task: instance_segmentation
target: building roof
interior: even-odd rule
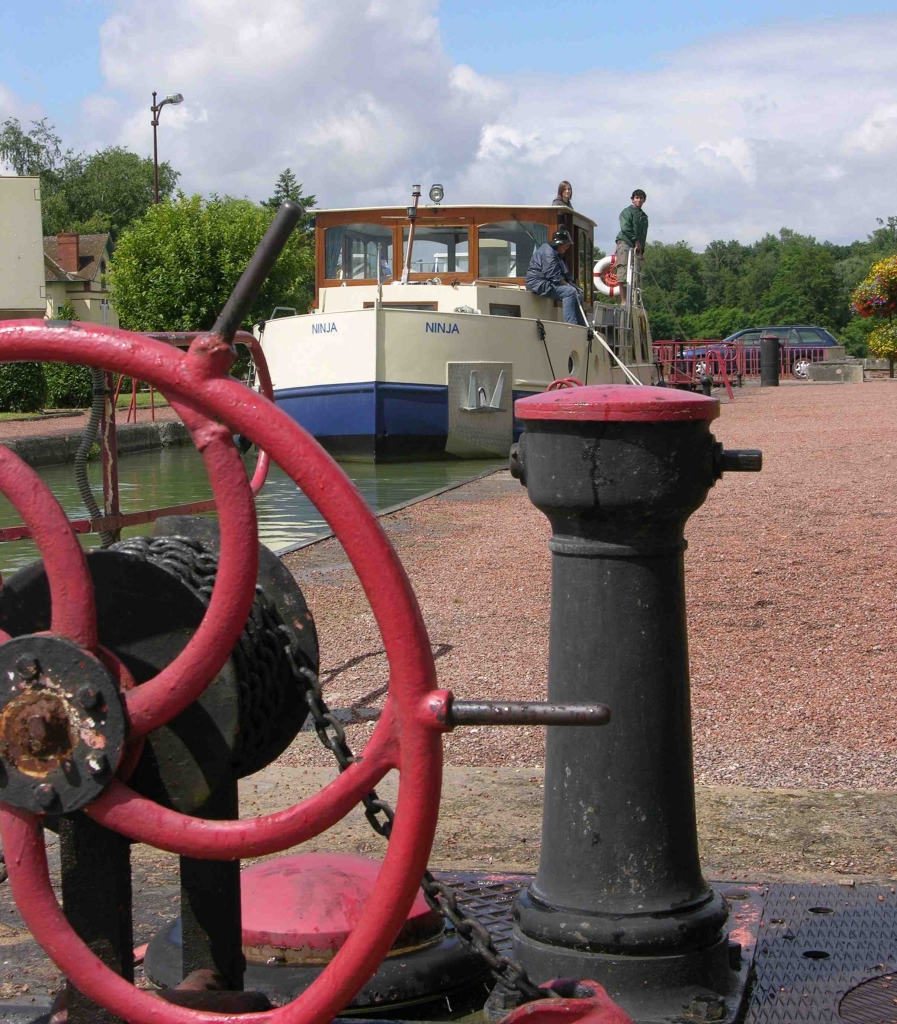
[[[109,233],[79,234],[79,271],[72,273],[64,271],[58,264],[58,243],[57,236],[43,236],[47,281],[96,281],[101,273],[100,267],[108,258],[108,254],[104,254],[110,239]]]

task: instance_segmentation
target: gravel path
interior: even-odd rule
[[[762,474],[731,474],[721,481],[689,523],[686,574],[689,609],[696,774],[698,783],[774,788],[897,788],[897,722],[894,715],[895,643],[897,639],[893,571],[897,549],[897,445],[897,387],[887,380],[856,386],[798,386],[764,390],[745,388],[723,410],[714,432],[728,447],[760,447],[766,462]],[[414,584],[437,655],[440,681],[460,698],[541,699],[546,691],[549,586],[548,523],[530,504],[523,489],[504,472],[387,517],[384,522]],[[381,705],[387,667],[373,618],[339,545],[331,540],[286,556],[313,609],[321,636],[325,692],[332,707],[371,708]],[[446,737],[446,761],[457,766],[538,767],[544,758],[541,729],[466,729]],[[283,757],[285,765],[326,765],[311,735],[304,734]],[[350,741],[360,748],[372,725],[349,725]]]

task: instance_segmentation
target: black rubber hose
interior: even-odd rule
[[[102,513],[98,505],[88,478],[87,465],[91,449],[96,442],[103,413],[106,393],[104,371],[91,367],[92,393],[92,403],[88,424],[82,435],[74,460],[75,477],[80,496],[91,519],[102,518]],[[112,531],[100,531],[101,547],[108,547],[116,540]]]

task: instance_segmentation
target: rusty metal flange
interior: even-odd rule
[[[125,737],[125,713],[116,681],[100,660],[67,639],[49,635],[28,635],[0,644],[0,798],[5,803],[37,814],[59,814],[77,811],[97,798],[111,780],[121,761]]]

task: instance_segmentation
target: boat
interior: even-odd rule
[[[313,308],[306,314],[273,315],[256,328],[271,374],[275,402],[339,459],[386,460],[504,456],[520,430],[513,417],[513,400],[543,391],[565,377],[586,384],[613,383],[651,384],[655,378],[650,331],[638,286],[629,290],[629,305],[598,301],[604,277],[595,275],[595,222],[577,211],[557,206],[444,205],[441,185],[431,188],[429,205],[419,204],[420,188],[415,185],[411,206],[319,210],[314,221],[316,272]],[[589,327],[564,323],[560,304],[526,291],[525,276],[533,250],[564,227],[574,240],[566,259],[582,291]]]

